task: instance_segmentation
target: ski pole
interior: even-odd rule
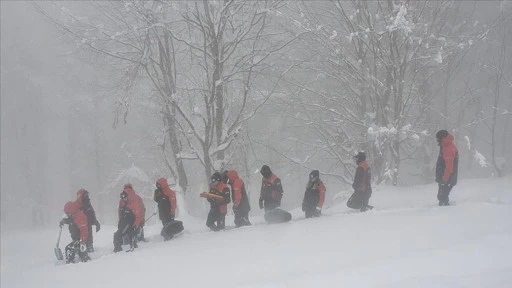
[[[150,215],[147,219],[145,219],[144,223],[145,223],[151,219],[151,218],[157,214],[155,211],[154,213]]]

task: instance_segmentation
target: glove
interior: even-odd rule
[[[59,227],[62,228],[65,223],[64,219],[59,222]]]
[[[79,248],[81,253],[85,253],[87,251],[87,247],[85,243],[81,242],[80,243]]]
[[[99,222],[97,221],[95,225],[96,227],[96,232],[99,232],[101,228],[101,226]]]
[[[260,209],[263,209],[263,198],[260,198],[259,201],[259,205]]]

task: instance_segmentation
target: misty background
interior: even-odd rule
[[[283,208],[290,209],[300,206],[309,171],[318,169],[327,187],[326,205],[330,206],[352,192],[350,186],[355,168],[352,157],[359,149],[367,152],[375,185],[412,185],[432,183],[438,151],[434,136],[437,130],[445,129],[454,135],[459,151],[459,177],[502,177],[510,173],[512,133],[512,2],[504,1],[225,1],[128,1],[39,2],[1,1],[1,229],[57,225],[65,202],[75,199],[80,187],[88,190],[100,222],[113,224],[117,219],[117,202],[124,183],[130,182],[143,198],[149,211],[154,209],[152,195],[156,179],[166,177],[181,196],[180,212],[204,218],[209,206],[197,195],[207,188],[209,177],[215,170],[236,169],[244,180],[250,197],[253,214],[260,213],[257,205],[261,178],[258,168],[267,163],[282,180],[284,189]]]

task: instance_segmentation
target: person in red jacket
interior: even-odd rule
[[[162,230],[160,234],[163,236],[165,241],[169,240],[173,237],[173,233],[170,233],[166,228],[168,224],[175,220],[177,206],[176,193],[170,188],[166,179],[164,178],[159,178],[156,183],[157,188],[154,192],[154,201],[157,202],[158,208],[159,217],[161,221],[163,226]]]
[[[204,192],[199,196],[206,198],[210,203],[211,208],[207,219],[206,226],[210,228],[213,231],[217,231],[221,230],[225,228],[225,216],[227,213],[227,206],[230,202],[230,194],[229,189],[226,184],[222,180],[222,176],[220,172],[215,172],[210,179],[210,189],[208,193]]]
[[[234,221],[236,227],[246,226],[251,225],[249,218],[250,205],[243,180],[239,176],[236,170],[226,170],[223,174],[223,181],[231,187],[232,196],[233,204],[233,210],[235,218]]]
[[[91,204],[89,196],[89,192],[85,189],[81,188],[77,193],[77,199],[76,201],[81,209],[87,217],[88,223],[88,235],[89,235],[87,243],[87,248],[88,252],[94,252],[93,242],[93,238],[92,225],[96,225],[96,232],[99,232],[100,228],[100,224],[96,216],[95,211]]]
[[[274,209],[280,207],[283,194],[283,190],[282,186],[281,181],[270,169],[268,165],[263,165],[260,171],[261,175],[263,176],[262,181],[262,186],[261,186],[259,202],[260,209],[264,208],[266,212]]]
[[[75,256],[77,252],[81,261],[84,262],[90,260],[87,251],[87,245],[86,245],[89,236],[88,231],[88,224],[87,217],[82,210],[81,212],[78,202],[68,201],[64,207],[64,213],[66,214],[66,218],[62,219],[60,222],[60,227],[66,224],[69,225],[69,230],[72,238],[72,242],[67,245],[65,249],[66,261],[68,263],[74,262]]]
[[[436,165],[436,182],[439,184],[437,198],[439,202],[439,206],[449,206],[449,195],[453,187],[457,184],[458,168],[458,150],[453,141],[454,139],[452,135],[445,130],[441,130],[436,133],[436,137],[440,150]]]
[[[357,166],[356,173],[355,173],[353,185],[354,192],[347,202],[347,206],[354,209],[358,209],[362,212],[373,208],[373,206],[369,205],[369,200],[372,194],[371,179],[371,170],[366,160],[366,154],[363,152],[359,152],[354,156]]]
[[[320,179],[318,170],[313,170],[309,175],[309,180],[307,184],[302,205],[302,209],[305,213],[305,218],[320,217],[322,208],[325,198],[326,187]]]
[[[114,234],[114,252],[118,252],[122,250],[123,236],[127,234],[130,241],[131,250],[137,247],[137,240],[136,233],[143,222],[143,212],[135,192],[133,189],[131,184],[125,184],[123,190],[120,194],[120,198],[118,210],[119,217],[118,230]]]

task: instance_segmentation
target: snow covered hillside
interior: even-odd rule
[[[93,260],[87,263],[65,265],[56,262],[53,252],[58,232],[58,222],[53,230],[16,232],[2,231],[1,246],[1,287],[49,287],[53,288],[106,287],[111,288],[142,287],[398,287],[512,287],[512,179],[462,180],[453,190],[451,198],[457,205],[449,207],[437,207],[436,185],[403,188],[376,187],[370,202],[377,209],[364,213],[352,212],[341,203],[324,211],[325,217],[305,220],[299,211],[293,211],[294,219],[290,223],[270,225],[263,224],[261,218],[253,217],[254,226],[214,233],[207,230],[202,220],[184,219],[185,233],[168,242],[163,242],[159,234],[160,224],[146,228],[146,235],[149,240],[132,253],[111,253],[114,227],[106,225],[95,237],[96,252],[91,254]],[[69,240],[67,233],[60,242],[62,248]],[[330,198],[336,193],[328,190]]]

